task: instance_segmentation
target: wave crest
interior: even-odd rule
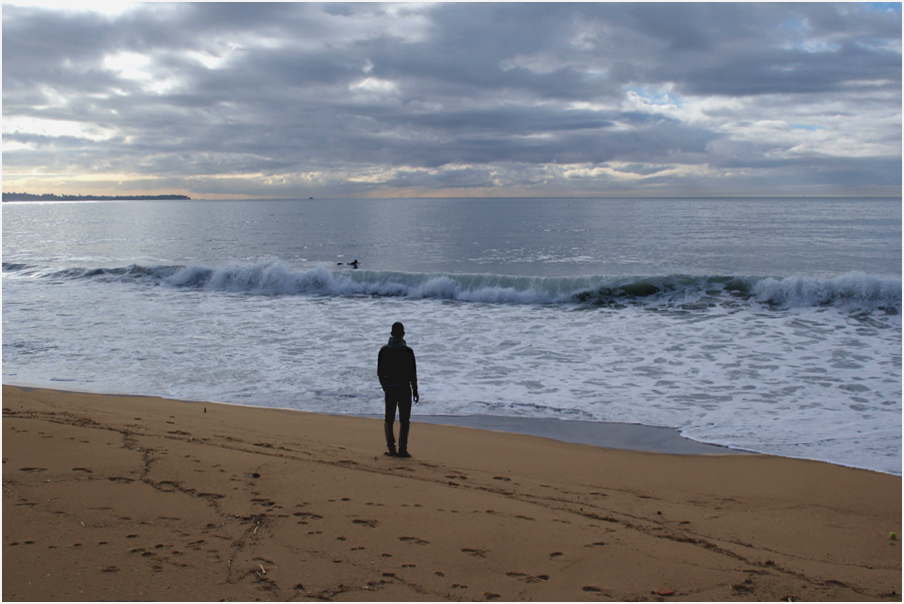
[[[276,257],[255,262],[213,268],[201,265],[181,266],[148,266],[134,265],[118,268],[73,268],[48,272],[21,263],[3,263],[3,272],[58,279],[87,279],[118,282],[138,282],[155,285],[261,295],[375,296],[442,299],[491,304],[565,304],[612,307],[631,305],[699,307],[745,302],[762,304],[774,308],[794,308],[831,306],[858,311],[883,310],[892,315],[901,313],[901,279],[854,272],[831,278],[793,277],[701,276],[683,275],[636,277],[531,277],[481,274],[435,274],[326,268],[293,269]]]
[[[881,278],[860,272],[852,272],[830,279],[815,279],[800,277],[793,277],[782,279],[767,278],[757,281],[753,288],[753,292],[757,300],[781,307],[825,306],[840,306],[857,309],[892,308],[901,311],[902,283],[900,279]]]

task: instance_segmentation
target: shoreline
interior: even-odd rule
[[[563,420],[552,418],[513,417],[484,415],[458,416],[413,415],[411,419],[412,424],[421,423],[456,426],[488,431],[539,437],[567,443],[588,445],[605,448],[677,455],[710,455],[755,454],[754,452],[695,441],[681,435],[679,430],[675,428],[613,422],[603,422],[580,420]],[[370,414],[359,417],[382,419],[382,415]]]
[[[417,415],[415,406],[411,417],[412,424],[421,423],[456,426],[488,431],[539,437],[574,444],[581,444],[616,449],[682,455],[760,454],[753,451],[732,448],[724,445],[699,442],[681,435],[678,428],[624,423],[581,420],[564,420],[552,418],[515,417],[483,415],[459,416],[433,415]],[[207,404],[230,405],[252,409],[278,409],[303,413],[319,413],[299,409],[245,405],[238,403],[186,400],[152,395],[137,395],[117,393],[102,393],[16,384],[4,384],[24,391],[49,390],[64,393],[122,397],[159,398],[187,404]],[[382,419],[382,414],[357,414],[323,413],[334,417],[358,417],[372,419]]]
[[[889,532],[901,533],[901,477],[829,464],[756,454],[680,455],[611,449],[515,434],[420,422],[412,431],[419,444],[412,459],[385,458],[381,420],[217,403],[186,403],[162,398],[85,394],[3,385],[3,597],[8,600],[270,600],[469,601],[730,600],[901,601],[901,545]]]
[[[683,436],[678,428],[616,422],[480,415],[463,416],[415,415],[416,404],[411,417],[412,424],[420,423],[468,428],[484,431],[543,438],[565,443],[587,445],[620,450],[677,455],[760,455],[830,464],[838,467],[877,473],[902,478],[901,474],[806,457],[793,457],[731,447],[727,445],[705,443]],[[156,395],[88,392],[34,385],[3,384],[4,388],[8,386],[26,391],[41,390],[72,394],[136,398],[157,398],[182,404],[206,404],[235,406],[241,408],[319,414],[334,417],[353,417],[382,420],[382,414],[355,414],[327,413],[284,407],[253,406],[240,403],[180,399]],[[399,422],[396,417],[396,432]]]

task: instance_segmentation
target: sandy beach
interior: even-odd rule
[[[900,535],[902,486],[901,477],[814,462],[759,455],[675,455],[613,449],[466,427],[412,423],[410,460],[384,457],[381,420],[140,397],[93,395],[3,386],[3,600],[159,600],[546,601],[901,600],[902,584]]]

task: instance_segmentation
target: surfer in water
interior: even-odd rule
[[[359,262],[356,258],[353,262],[350,262],[346,264],[356,269],[358,268]],[[345,263],[339,262],[338,265],[342,265]]]

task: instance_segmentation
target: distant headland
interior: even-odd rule
[[[13,201],[88,201],[111,200],[190,200],[189,196],[172,194],[166,195],[112,196],[100,195],[67,195],[45,194],[38,195],[26,193],[2,192],[2,202]]]

